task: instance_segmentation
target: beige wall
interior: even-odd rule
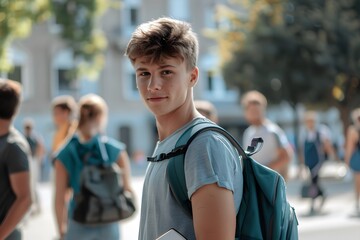
[[[129,82],[128,61],[123,55],[129,36],[123,35],[125,27],[121,21],[124,17],[124,10],[116,10],[112,9],[107,12],[102,20],[101,25],[109,41],[109,45],[106,54],[106,64],[98,83],[98,92],[107,102],[109,106],[109,116],[108,133],[111,137],[118,138],[120,126],[130,126],[132,130],[131,145],[133,150],[141,150],[150,154],[154,145],[154,121],[152,116],[145,108],[139,98],[127,96]],[[27,53],[27,66],[28,70],[26,73],[30,83],[26,87],[30,94],[24,101],[15,124],[20,129],[22,120],[26,117],[32,117],[36,122],[37,129],[43,136],[48,147],[50,146],[52,134],[54,129],[52,124],[50,106],[51,101],[54,96],[54,86],[52,76],[52,64],[54,55],[61,49],[65,47],[63,42],[52,33],[49,22],[33,27],[33,33],[28,38],[15,42],[14,46]],[[204,4],[208,4],[212,1],[201,0],[197,1],[188,0],[190,4],[189,15],[194,31],[198,33],[200,44],[200,57],[214,47],[213,42],[202,36],[202,30],[205,24],[204,10]],[[139,12],[141,22],[167,15],[168,4],[166,0],[159,0],[147,1],[143,0]],[[197,98],[202,98],[205,86],[204,81],[205,76],[201,75],[199,83],[195,91]],[[233,117],[237,104],[236,102],[229,110],[229,115]],[[220,113],[226,118],[226,105],[222,105]],[[240,116],[240,112],[235,117]]]

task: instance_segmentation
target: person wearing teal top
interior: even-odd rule
[[[71,188],[74,196],[80,189],[80,176],[83,166],[83,159],[88,152],[94,153],[87,159],[87,163],[96,165],[101,164],[101,158],[96,156],[96,154],[101,154],[100,148],[100,144],[104,145],[111,163],[117,162],[123,172],[124,189],[128,191],[132,192],[130,184],[130,172],[128,156],[125,150],[125,145],[102,134],[105,124],[107,112],[107,107],[105,101],[100,97],[91,93],[81,98],[79,103],[80,115],[77,132],[73,135],[60,151],[56,157],[55,166],[55,180],[56,184],[55,199],[55,210],[59,234],[61,239],[99,239],[118,240],[120,236],[118,223],[109,223],[98,226],[86,226],[72,220],[72,216],[74,205],[73,197],[68,205],[65,195],[67,187]],[[68,219],[64,219],[64,209],[68,206]]]

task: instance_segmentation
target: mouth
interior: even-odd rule
[[[148,96],[147,101],[152,102],[159,102],[164,100],[168,98],[169,97],[149,97]]]

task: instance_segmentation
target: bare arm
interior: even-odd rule
[[[121,151],[121,152],[118,158],[117,163],[122,170],[123,175],[124,189],[128,191],[133,192],[131,186],[131,172],[129,159],[128,155],[126,151]]]
[[[15,201],[9,210],[3,222],[0,226],[0,239],[6,238],[14,229],[29,209],[31,205],[32,201],[31,196],[30,179],[29,172],[25,171],[27,172],[22,172],[10,174],[10,179],[11,187],[16,196],[16,200]]]
[[[38,142],[35,155],[36,155],[38,161],[40,162],[42,161],[44,156],[45,156],[45,147],[43,142],[42,139],[38,138]]]
[[[68,198],[67,185],[68,179],[68,175],[66,170],[63,164],[58,160],[56,160],[55,163],[55,212],[58,230],[59,233],[61,238],[63,237],[67,230],[67,218],[66,220],[67,214],[67,209],[66,207]]]
[[[352,155],[355,150],[356,144],[359,139],[359,137],[355,128],[353,127],[349,127],[347,131],[345,147],[345,163],[349,164]]]
[[[325,139],[323,142],[323,145],[325,153],[327,153],[330,159],[336,159],[336,153],[332,143],[329,139]]]
[[[277,171],[281,171],[285,169],[283,168],[286,167],[290,161],[293,154],[293,150],[289,147],[281,147],[276,151],[278,152],[277,157],[278,155],[277,159],[270,164],[269,163],[269,167]]]
[[[193,217],[196,239],[201,240],[216,240],[220,239],[225,240],[233,240],[235,235],[236,223],[236,214],[233,196],[233,193],[229,190],[220,187],[216,184],[209,184],[211,185],[206,185],[197,190],[191,197]]]

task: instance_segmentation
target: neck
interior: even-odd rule
[[[260,119],[256,121],[253,122],[255,123],[251,124],[258,127],[263,125],[265,121],[265,119]]]
[[[195,118],[201,116],[196,110],[193,104],[193,102],[189,103],[186,103],[182,106],[172,112],[165,115],[160,116],[156,116],[156,123],[160,142],[166,138],[176,131],[177,130],[185,125],[191,121]]]
[[[0,119],[0,136],[4,135],[8,133],[9,133],[11,124],[11,120]]]
[[[58,125],[58,128],[61,129],[68,128],[71,123],[70,121],[66,121],[66,122],[61,123],[63,124]]]

